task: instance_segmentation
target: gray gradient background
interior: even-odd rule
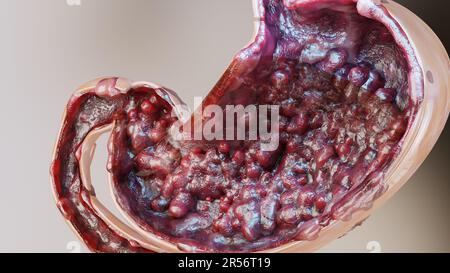
[[[77,239],[67,226],[55,206],[49,183],[49,168],[51,153],[59,128],[61,114],[72,91],[86,81],[102,76],[120,75],[135,80],[155,81],[175,90],[189,105],[193,104],[192,97],[206,94],[219,78],[234,54],[248,42],[253,32],[251,0],[81,0],[82,6],[76,7],[67,5],[66,0],[0,0],[0,54],[1,104],[0,165],[2,176],[0,196],[0,252],[68,252],[67,243]],[[368,252],[367,242],[377,241],[383,252],[450,252],[450,235],[449,130],[448,125],[433,152],[417,173],[395,197],[353,232],[325,247],[322,251],[333,252]],[[401,2],[410,7],[432,26],[448,47],[449,41],[448,1],[405,0]],[[93,177],[102,198],[107,199],[104,147],[100,147],[94,166]]]

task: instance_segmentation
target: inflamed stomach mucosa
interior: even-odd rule
[[[409,122],[408,67],[405,56],[386,27],[380,23],[360,16],[353,5],[327,6],[309,9],[289,10],[279,1],[267,1],[266,14],[267,35],[263,55],[253,71],[243,78],[239,87],[216,102],[219,105],[278,105],[280,109],[279,127],[280,143],[275,151],[261,151],[259,140],[247,141],[217,141],[203,145],[175,144],[170,140],[169,129],[176,119],[171,116],[171,108],[155,95],[137,92],[129,95],[124,119],[117,126],[113,133],[109,168],[115,178],[114,185],[119,204],[141,228],[172,242],[187,245],[199,250],[240,252],[261,250],[278,246],[294,239],[301,240],[313,239],[318,230],[344,214],[344,209],[356,194],[373,188],[382,191],[380,176],[393,161]]]

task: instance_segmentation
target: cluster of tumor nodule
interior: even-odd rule
[[[195,227],[189,227],[189,222],[202,224],[201,229],[226,238],[242,238],[251,242],[283,230],[291,230],[314,218],[332,214],[333,205],[352,189],[367,180],[390,161],[394,148],[406,131],[407,119],[395,102],[397,90],[386,87],[383,75],[367,63],[349,64],[347,52],[340,48],[330,50],[324,59],[314,64],[308,64],[280,58],[271,67],[270,75],[261,80],[255,80],[249,85],[260,93],[259,104],[280,105],[280,145],[276,151],[262,151],[257,141],[242,143],[241,147],[223,141],[213,146],[199,147],[183,150],[174,147],[166,140],[167,130],[174,121],[154,97],[142,100],[129,113],[128,134],[137,174],[145,180],[152,193],[152,198],[145,205],[173,220],[189,218],[182,228],[195,232]],[[170,233],[187,234],[180,230]],[[199,218],[195,222],[191,218]]]

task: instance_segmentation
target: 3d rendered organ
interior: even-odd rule
[[[51,169],[58,208],[91,250],[101,252],[205,252],[306,251],[315,249],[314,242],[323,236],[324,241],[330,241],[350,230],[353,225],[336,224],[360,220],[354,214],[371,208],[374,202],[398,188],[386,180],[386,174],[399,165],[394,163],[401,155],[418,118],[431,78],[426,73],[419,46],[413,40],[407,20],[396,20],[401,15],[419,20],[408,11],[391,1],[359,0],[255,0],[254,4],[258,19],[255,40],[237,54],[217,84],[207,95],[202,106],[217,105],[225,110],[227,105],[277,105],[280,110],[278,120],[267,119],[277,124],[279,131],[279,145],[272,151],[261,150],[262,140],[174,140],[170,128],[181,119],[172,113],[184,104],[172,90],[150,83],[134,83],[122,78],[106,78],[93,81],[75,92],[67,106]],[[115,201],[130,223],[125,223],[110,213],[97,199],[89,174],[89,162],[92,158],[92,143],[97,135],[110,130],[108,168]],[[434,82],[439,80],[439,74],[432,74]]]

